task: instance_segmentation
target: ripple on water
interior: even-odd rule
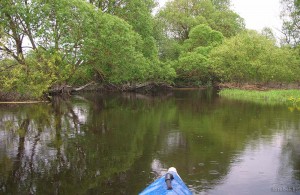
[[[216,170],[210,170],[209,173],[211,175],[216,175],[221,174]]]
[[[210,164],[214,165],[218,165],[219,163],[216,161],[210,161]]]

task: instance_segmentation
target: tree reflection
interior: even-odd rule
[[[0,165],[6,168],[1,171],[9,176],[1,179],[0,192],[16,194],[22,193],[35,194],[85,193],[105,183],[109,186],[112,181],[111,176],[116,175],[122,180],[126,176],[122,173],[130,168],[137,158],[141,156],[144,150],[143,141],[146,132],[153,130],[153,125],[151,121],[147,120],[148,115],[143,113],[148,109],[150,112],[151,104],[143,105],[143,102],[135,101],[127,97],[125,99],[120,96],[108,99],[105,97],[94,99],[92,95],[85,98],[69,99],[54,98],[52,104],[30,105],[24,105],[15,107],[6,111],[1,111],[2,119],[0,124],[3,128],[2,132],[9,132],[11,128],[15,130],[10,133],[5,133],[4,140],[6,144],[14,143],[8,147],[1,147],[2,152]],[[13,162],[13,168],[8,169],[7,161]],[[136,119],[137,122],[128,122]],[[156,114],[152,112],[152,117]],[[14,145],[18,145],[17,149]],[[147,101],[152,101],[151,98]]]
[[[225,100],[216,97],[213,91],[186,92],[177,91],[161,96],[147,96],[128,93],[122,94],[86,94],[82,96],[76,96],[71,99],[54,97],[52,104],[28,105],[22,105],[10,107],[2,107],[0,117],[0,193],[17,194],[82,194],[90,193],[131,194],[137,193],[171,166],[175,166],[184,180],[198,193],[216,187],[230,172],[230,168],[238,159],[239,153],[245,150],[249,142],[264,138],[268,141],[276,132],[293,128],[298,131],[299,117],[279,107],[258,105]],[[295,180],[299,181],[299,140],[290,139],[282,153],[292,152],[289,158],[293,164]]]
[[[281,178],[282,177],[286,175],[288,176],[285,179],[292,183],[296,186],[297,181],[300,181],[300,133],[298,130],[294,129],[295,130],[285,132],[285,139],[281,153],[281,159],[283,163],[282,162],[281,168],[279,174],[281,174]],[[288,128],[293,129],[293,126]],[[288,172],[287,171],[288,169],[292,171]]]

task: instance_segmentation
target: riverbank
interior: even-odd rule
[[[226,98],[245,101],[258,103],[263,104],[283,104],[299,108],[300,104],[300,83],[242,83],[244,84],[236,83],[221,83],[216,86],[220,89],[219,95]]]
[[[284,104],[297,107],[300,106],[300,90],[294,89],[287,89],[265,90],[261,91],[257,90],[233,89],[227,89],[220,90],[219,94],[220,96],[232,99],[259,103],[264,104]]]
[[[131,84],[116,85],[112,84],[101,84],[94,82],[92,82],[82,86],[70,86],[66,85],[56,86],[52,88],[41,97],[36,98],[31,96],[29,91],[25,94],[21,94],[16,92],[0,92],[0,102],[40,102],[51,101],[52,96],[70,96],[73,94],[79,94],[83,92],[110,92],[114,91],[127,92],[132,92],[146,94],[150,94],[155,93],[160,91],[173,90],[203,89],[207,88],[207,86],[184,85],[170,84],[166,83],[150,82]],[[250,83],[246,83],[242,84],[238,83],[217,83],[212,86],[221,90],[220,95],[226,97],[237,99],[252,100],[250,101],[257,100],[266,99],[274,101],[284,101],[288,98],[293,97],[300,97],[297,92],[289,92],[286,90],[296,90],[300,91],[300,84],[296,83],[292,84],[272,83],[265,84],[257,83],[256,84]],[[271,90],[273,91],[266,93],[257,93],[263,91],[269,91]],[[279,100],[275,100],[276,98],[277,95]]]
[[[53,96],[66,96],[64,97],[70,96],[74,94],[79,94],[85,92],[102,92],[106,93],[111,92],[134,92],[138,93],[147,94],[154,93],[160,91],[173,89],[175,87],[167,83],[151,82],[129,84],[131,83],[121,85],[109,84],[111,83],[106,84],[102,84],[94,82],[92,82],[82,86],[75,86],[63,85],[55,86],[50,89],[44,93],[42,97],[33,97],[30,92],[27,92],[22,94],[14,91],[10,92],[6,92],[0,91],[0,102],[4,103],[11,102],[17,103],[20,102],[42,102],[51,101]]]

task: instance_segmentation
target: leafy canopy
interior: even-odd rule
[[[279,82],[285,82],[298,81],[299,79],[300,72],[299,62],[294,52],[288,48],[280,48],[274,44],[275,42],[260,34],[255,31],[247,31],[232,38],[225,40],[223,44],[213,49],[210,55],[210,62],[215,75],[222,81],[229,82],[270,82],[274,81]]]
[[[174,65],[178,74],[180,80],[184,80],[201,82],[198,84],[204,84],[211,81],[212,77],[210,68],[209,59],[208,57],[211,50],[222,43],[224,38],[221,32],[213,30],[207,25],[200,24],[191,29],[189,36],[189,39],[185,40],[183,46],[183,50],[179,58],[177,63]]]

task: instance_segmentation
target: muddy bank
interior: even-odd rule
[[[131,92],[145,94],[151,94],[162,91],[171,90],[175,90],[196,89],[203,89],[208,87],[202,86],[203,87],[196,86],[198,87],[188,85],[184,86],[172,85],[164,83],[148,82],[145,83],[131,84],[116,85],[112,84],[101,84],[92,82],[82,86],[74,86],[76,87],[66,85],[54,86],[46,93],[42,97],[36,98],[30,96],[30,92],[26,94],[22,94],[15,92],[0,92],[0,102],[27,101],[51,101],[53,96],[70,96],[74,94],[78,94],[84,92],[114,92],[120,91],[121,92]],[[285,83],[216,83],[212,86],[219,89],[231,88],[236,89],[252,90],[263,91],[275,89],[300,89],[300,83],[287,84]]]
[[[41,97],[36,98],[31,96],[30,91],[25,94],[21,94],[17,92],[0,92],[0,102],[9,102],[42,101],[51,101],[53,96],[66,96],[64,97],[70,96],[74,94],[79,94],[85,92],[118,92],[116,91],[123,92],[133,92],[145,94],[149,94],[174,88],[175,87],[165,83],[148,82],[144,83],[126,84],[121,85],[109,84],[101,84],[92,82],[82,86],[78,86],[60,85],[54,86],[50,89]]]

